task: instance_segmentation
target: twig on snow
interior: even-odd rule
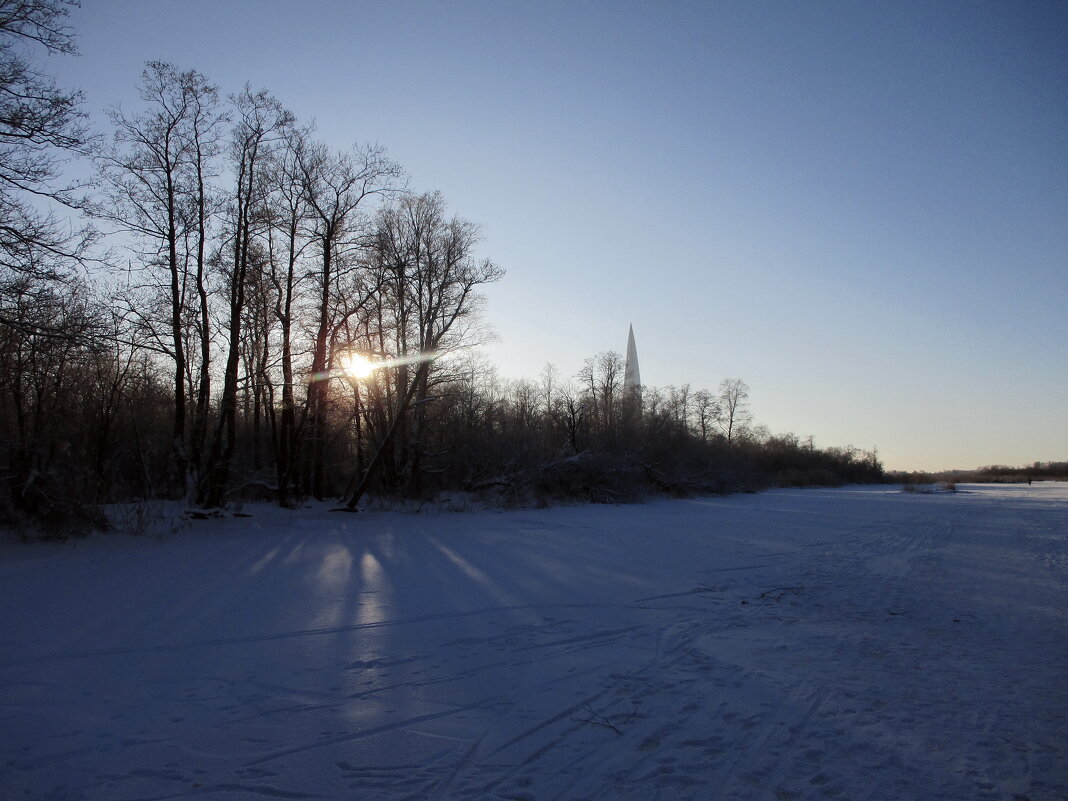
[[[804,585],[793,587],[776,587],[767,591],[763,592],[759,596],[761,600],[771,600],[778,602],[787,594],[792,594],[797,596],[801,596],[804,590]]]
[[[622,735],[622,731],[606,716],[595,711],[591,705],[587,704],[584,709],[588,717],[571,717],[572,722],[584,723],[610,729],[618,735]],[[620,725],[625,725],[631,721],[635,716],[639,707],[636,704],[630,714],[622,721]]]

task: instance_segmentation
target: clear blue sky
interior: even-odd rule
[[[301,118],[316,118],[322,138],[340,148],[357,141],[379,141],[409,171],[413,189],[441,189],[455,212],[484,226],[483,253],[508,269],[507,278],[489,291],[486,315],[500,339],[487,350],[505,377],[534,377],[548,361],[570,375],[599,350],[625,350],[628,323],[634,325],[645,384],[715,388],[723,377],[741,377],[751,385],[753,412],[772,431],[814,435],[819,445],[877,446],[888,467],[935,469],[1068,458],[1068,3],[758,3],[491,2],[469,3],[86,0],[71,16],[82,56],[50,59],[47,68],[85,91],[95,124],[105,126],[101,108],[132,103],[143,62],[155,58],[198,69],[230,93],[247,82],[269,89]]]

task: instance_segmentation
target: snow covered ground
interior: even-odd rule
[[[919,495],[885,487],[791,491],[613,507],[593,506],[507,512],[338,514],[256,508],[252,518],[198,522],[167,538],[108,536],[59,545],[6,546],[0,549],[0,797],[7,799],[739,799],[997,799],[1068,799],[1068,483],[1029,486],[964,486],[956,494]]]

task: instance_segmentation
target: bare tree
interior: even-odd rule
[[[625,362],[621,354],[614,351],[606,351],[586,360],[577,377],[580,384],[583,388],[586,400],[590,407],[590,421],[595,430],[602,435],[614,440],[622,417],[623,385]]]
[[[189,95],[189,117],[187,126],[191,159],[190,165],[191,177],[188,203],[192,220],[185,226],[187,239],[186,252],[192,255],[197,316],[196,329],[200,347],[199,370],[196,393],[196,411],[192,437],[192,463],[201,467],[210,411],[211,393],[211,359],[212,339],[207,270],[207,254],[210,234],[209,225],[220,204],[209,182],[218,177],[214,169],[215,159],[220,151],[223,124],[229,120],[228,115],[220,110],[218,89],[197,72],[184,73],[185,92]]]
[[[561,387],[560,392],[564,425],[567,434],[568,442],[574,455],[580,453],[580,444],[584,439],[588,423],[587,407],[582,401],[581,390],[572,383],[568,383]]]
[[[271,423],[277,497],[281,506],[290,504],[290,485],[296,475],[301,429],[298,419],[295,386],[294,350],[298,327],[300,285],[303,277],[299,267],[305,251],[312,246],[312,238],[307,228],[310,215],[303,168],[310,142],[308,129],[289,125],[283,132],[283,139],[276,151],[268,179],[271,187],[267,202],[268,226],[265,233],[265,246],[270,266],[270,281],[274,290],[274,313],[279,329],[279,358],[281,373],[280,403],[276,404],[269,374],[265,377],[272,400],[267,410]]]
[[[400,166],[388,159],[381,147],[356,148],[351,154],[333,154],[324,145],[306,149],[301,165],[308,216],[312,227],[312,238],[319,262],[313,272],[315,289],[314,333],[308,401],[312,455],[309,488],[313,496],[321,499],[325,493],[324,451],[327,433],[327,418],[330,402],[330,374],[333,358],[330,345],[349,318],[367,307],[381,287],[381,281],[370,275],[367,262],[360,258],[367,233],[361,207],[371,197],[391,191],[402,176]]]
[[[142,74],[140,96],[146,107],[140,114],[128,115],[116,108],[109,114],[115,130],[113,145],[98,156],[98,164],[104,184],[104,201],[93,204],[93,213],[135,237],[148,275],[149,304],[134,303],[132,310],[163,352],[173,360],[174,410],[172,432],[175,460],[188,493],[194,486],[194,461],[189,457],[188,440],[187,382],[193,384],[189,343],[195,338],[199,359],[196,383],[197,434],[193,438],[195,452],[202,446],[210,397],[210,370],[211,338],[206,275],[209,219],[214,209],[209,185],[224,115],[218,109],[218,90],[196,71],[181,72],[165,62],[149,62]]]
[[[394,353],[401,361],[394,374],[395,397],[400,399],[390,428],[378,450],[381,457],[373,460],[347,506],[354,508],[385,455],[384,450],[393,448],[394,436],[413,399],[420,407],[411,434],[404,436],[392,456],[394,464],[407,470],[409,491],[419,491],[426,419],[422,401],[427,401],[431,360],[441,353],[456,349],[471,341],[471,322],[479,307],[478,287],[499,280],[505,271],[488,259],[475,259],[473,251],[481,236],[477,225],[457,217],[447,218],[444,199],[438,192],[418,196],[404,195],[398,202],[380,211],[375,244],[376,258],[387,272],[382,301],[391,319]],[[408,365],[413,358],[419,362],[414,378],[409,379]]]
[[[561,409],[562,401],[560,389],[560,374],[558,369],[553,363],[546,363],[539,376],[538,387],[540,406],[540,411],[543,421],[543,429],[547,447],[551,449],[559,449],[562,444],[559,437],[560,433]]]
[[[228,298],[228,345],[218,417],[203,477],[197,492],[197,503],[208,508],[221,507],[229,480],[231,463],[236,445],[236,414],[243,326],[250,271],[266,269],[266,258],[256,243],[256,231],[266,220],[265,208],[269,187],[265,178],[271,150],[282,140],[283,132],[293,121],[292,115],[275,99],[264,91],[254,92],[247,88],[233,100],[238,117],[232,134],[231,155],[236,179],[228,215],[230,263],[227,270]]]
[[[72,54],[76,51],[72,35],[64,23],[70,7],[78,4],[65,0],[0,0],[0,294],[22,293],[24,275],[43,281],[67,280],[94,237],[88,229],[74,232],[54,213],[54,206],[77,206],[81,186],[60,184],[60,164],[72,153],[82,153],[91,142],[80,107],[82,93],[60,89],[53,78],[39,71],[29,58],[34,46],[49,54]],[[11,325],[19,322],[0,307],[0,324]]]
[[[542,414],[548,419],[554,414],[560,385],[560,375],[559,370],[554,364],[546,362],[539,376],[538,389],[539,389]]]
[[[724,436],[729,444],[733,443],[739,433],[745,429],[752,421],[752,416],[748,408],[749,388],[747,384],[740,379],[724,379],[720,385],[717,399],[719,412],[717,419],[717,423]]]
[[[72,54],[76,52],[72,35],[64,23],[70,7],[78,4],[64,0],[0,0],[0,298],[25,295],[27,278],[40,282],[61,282],[70,278],[92,237],[86,232],[72,235],[51,209],[57,203],[67,206],[78,206],[79,186],[60,184],[60,165],[71,153],[82,153],[91,142],[80,107],[81,92],[60,90],[53,78],[37,70],[29,56],[36,46],[47,54]],[[28,325],[30,321],[11,316],[6,303],[0,307],[0,325]],[[47,319],[31,323],[46,326],[36,331],[49,333]]]
[[[693,393],[691,411],[693,422],[693,427],[703,442],[707,443],[712,432],[715,421],[719,415],[719,408],[715,397],[706,390],[702,389]]]
[[[691,398],[690,385],[686,384],[679,387],[671,386],[667,387],[667,400],[673,424],[678,431],[686,431],[688,428]]]

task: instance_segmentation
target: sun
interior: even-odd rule
[[[360,379],[368,377],[378,366],[359,353],[353,352],[343,357],[342,362],[343,368],[346,374],[353,378]]]

